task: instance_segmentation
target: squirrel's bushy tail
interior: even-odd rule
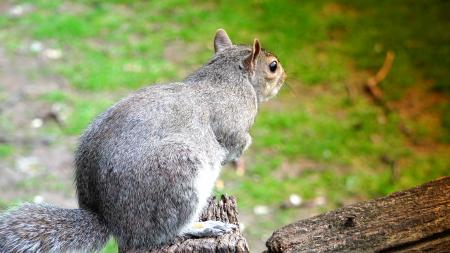
[[[41,204],[37,205],[29,204],[25,204],[19,208],[0,215],[0,252],[4,253],[17,252],[92,252],[100,250],[108,240],[109,234],[107,227],[95,213],[81,209],[67,209]]]

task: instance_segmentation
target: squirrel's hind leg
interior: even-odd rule
[[[233,224],[220,221],[212,220],[206,220],[208,221],[199,222],[195,222],[191,224],[188,226],[183,230],[181,235],[184,235],[194,237],[215,237],[220,236],[224,234],[232,232],[233,229],[237,228],[237,226]]]

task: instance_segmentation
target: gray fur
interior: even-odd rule
[[[39,205],[25,204],[19,208],[8,212],[4,214],[0,217],[0,252],[4,253],[36,252],[92,252],[100,250],[104,245],[108,239],[109,233],[98,215],[82,209],[65,209],[47,205]]]
[[[279,70],[278,79],[264,77],[267,73],[266,59],[270,54],[266,53],[254,54],[252,47],[229,45],[231,41],[222,29],[216,34],[215,49],[220,48],[208,63],[181,82],[153,85],[142,89],[121,100],[95,119],[82,136],[75,155],[77,195],[80,209],[73,210],[26,206],[8,215],[18,224],[15,228],[0,227],[0,245],[16,245],[20,249],[38,240],[24,234],[41,225],[39,220],[32,219],[42,216],[49,220],[41,230],[59,229],[51,221],[62,224],[74,238],[88,249],[104,243],[107,230],[117,239],[121,249],[150,249],[169,242],[182,232],[184,228],[197,219],[212,189],[212,184],[219,173],[221,165],[238,158],[252,141],[248,132],[254,121],[258,108],[258,103],[268,98],[266,89],[279,89],[284,79],[284,71]],[[71,216],[78,215],[80,223],[91,225],[92,229],[84,231],[72,226]],[[39,238],[42,245],[52,245],[56,236],[53,231]],[[39,209],[38,216],[28,218],[21,214],[29,212],[34,208]],[[6,234],[19,234],[19,239],[12,241]],[[20,224],[22,219],[27,222],[27,226]],[[11,224],[2,219],[3,224]],[[92,236],[96,233],[104,237]],[[45,250],[40,245],[36,249]],[[32,228],[20,230],[28,226]],[[99,240],[94,244],[93,239]],[[203,191],[203,184],[207,185]]]

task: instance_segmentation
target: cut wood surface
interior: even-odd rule
[[[450,252],[450,177],[444,177],[412,189],[392,194],[386,197],[356,204],[338,209],[324,214],[290,224],[276,231],[267,242],[268,252],[413,252]]]
[[[182,237],[178,238],[170,245],[165,246],[159,249],[148,251],[125,251],[128,253],[134,252],[165,253],[192,252],[212,253],[213,252],[229,253],[234,252],[249,252],[247,241],[243,236],[238,228],[232,232],[215,238],[192,238]],[[239,227],[238,215],[237,212],[236,201],[234,197],[222,195],[218,202],[215,198],[210,198],[208,206],[203,212],[200,219],[201,221],[210,220],[218,220],[235,224]]]

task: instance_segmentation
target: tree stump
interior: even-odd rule
[[[450,177],[445,177],[409,190],[398,192],[382,198],[352,205],[288,225],[276,231],[266,243],[269,253],[280,252],[450,252]]]
[[[163,253],[199,252],[206,253],[220,252],[227,253],[240,253],[249,252],[248,245],[246,240],[241,233],[239,229],[239,223],[235,197],[222,195],[219,201],[217,203],[215,197],[210,198],[207,208],[203,212],[199,221],[212,220],[218,220],[235,224],[238,228],[232,232],[215,238],[198,238],[178,237],[172,244],[156,249],[149,251],[125,251],[128,253],[134,252]],[[122,250],[119,252],[125,252]]]

